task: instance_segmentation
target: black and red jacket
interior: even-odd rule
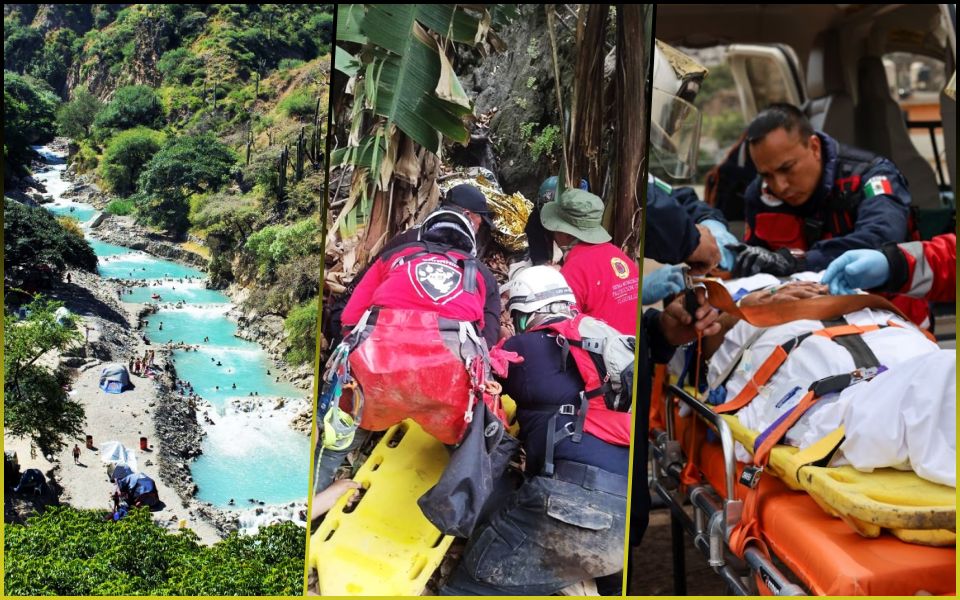
[[[806,251],[806,269],[820,271],[847,250],[862,248],[878,249],[886,243],[901,243],[909,240],[911,197],[905,179],[892,162],[885,158],[854,148],[843,145],[822,132],[816,132],[821,140],[822,175],[818,187],[808,201],[799,207],[793,207],[772,196],[759,176],[746,191],[746,226],[744,238],[747,244],[764,246],[772,250],[788,248]]]

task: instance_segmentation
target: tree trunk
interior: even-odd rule
[[[616,112],[615,121],[619,127],[616,136],[616,164],[611,225],[612,229],[613,243],[623,248],[632,257],[639,259],[640,243],[640,205],[637,189],[643,182],[639,180],[645,169],[645,162],[647,142],[647,91],[646,78],[649,68],[649,50],[645,32],[646,10],[642,5],[617,5],[617,62],[615,74],[616,88]]]
[[[569,140],[572,179],[577,182],[579,178],[587,178],[591,190],[598,191],[602,189],[606,168],[605,161],[601,159],[603,126],[605,114],[603,87],[604,44],[610,5],[600,4],[580,6],[576,37],[576,58],[574,75]]]
[[[370,258],[378,253],[391,234],[389,219],[392,196],[391,189],[379,190],[374,193],[371,209],[363,235],[363,239],[356,257],[357,264],[362,267],[367,265]]]

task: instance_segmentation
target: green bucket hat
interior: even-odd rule
[[[612,238],[602,225],[604,206],[602,200],[592,193],[578,189],[565,189],[557,200],[546,203],[541,210],[541,220],[544,228],[550,231],[567,233],[584,242],[591,243],[602,243],[609,242]]]

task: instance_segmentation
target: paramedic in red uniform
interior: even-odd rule
[[[450,189],[443,198],[441,208],[454,210],[463,214],[471,224],[477,236],[483,226],[490,227],[492,222],[485,196],[477,187],[469,184],[460,184]],[[499,322],[501,307],[499,288],[492,272],[482,260],[477,260],[477,266],[484,279],[486,294],[484,302],[484,325],[481,332],[489,347],[493,347],[498,340],[500,331]],[[348,287],[343,297],[337,299],[333,302],[329,313],[324,312],[324,334],[334,347],[341,339],[342,312],[349,299],[353,297],[356,287],[366,274],[365,268]],[[396,248],[416,242],[420,233],[420,227],[415,227],[395,236],[386,243],[376,258],[391,253]],[[377,263],[376,259],[371,262],[371,266]]]
[[[467,215],[453,208],[439,208],[425,219],[414,241],[396,246],[381,255],[365,273],[343,311],[344,336],[348,335],[348,329],[360,328],[350,350],[350,363],[353,376],[366,396],[361,425],[363,429],[382,430],[400,420],[392,417],[413,418],[427,431],[445,443],[456,443],[458,436],[453,426],[465,427],[461,412],[445,426],[450,411],[441,411],[450,391],[463,386],[468,376],[464,363],[480,355],[486,363],[488,350],[480,333],[484,323],[485,279],[477,267],[474,230]],[[319,462],[315,489],[324,490],[333,480],[337,469],[348,453],[360,445],[365,437],[358,431],[350,445],[339,450],[325,449]],[[447,387],[425,386],[421,382],[437,377],[437,370],[442,370]],[[387,391],[376,391],[388,374],[392,378]],[[399,406],[395,396],[401,396],[403,401]]]
[[[637,335],[637,309],[639,286],[639,272],[634,262],[610,241],[612,236],[601,225],[604,209],[602,200],[592,193],[578,189],[565,189],[557,200],[544,204],[541,214],[543,227],[552,232],[554,240],[564,253],[561,272],[573,291],[579,308],[583,313],[606,322],[625,335]]]
[[[425,225],[430,230],[424,230],[419,240],[401,244],[382,254],[366,272],[351,296],[343,312],[342,321],[345,328],[355,326],[366,310],[373,306],[396,309],[425,310],[435,312],[442,318],[474,323],[480,331],[484,323],[484,301],[486,294],[486,282],[480,274],[475,257],[475,243],[471,226],[465,217],[460,227],[453,219],[440,221],[438,217],[457,214],[454,209],[439,209],[426,218]],[[472,265],[469,275],[461,264]],[[457,270],[463,271],[461,280]]]
[[[856,288],[879,292],[898,293],[935,302],[951,302],[956,300],[956,235],[951,233],[934,237],[933,240],[884,245],[881,250],[850,250],[830,264],[825,273],[822,282],[828,285],[832,294],[842,295],[855,293]]]
[[[790,104],[775,104],[758,114],[745,131],[750,153],[759,175],[745,193],[746,215],[745,248],[738,254],[734,276],[747,276],[762,272],[784,277],[799,271],[820,271],[846,251],[859,248],[878,249],[886,243],[908,242],[909,207],[911,200],[906,181],[891,161],[864,151],[842,145],[823,132],[815,131],[802,112]]]

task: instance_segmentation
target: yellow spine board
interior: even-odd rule
[[[956,489],[924,480],[911,471],[901,471],[890,468],[877,469],[869,473],[859,471],[850,466],[820,467],[804,464],[804,451],[785,445],[778,445],[770,453],[768,471],[782,479],[791,489],[807,492],[826,512],[842,519],[864,537],[877,537],[884,528],[905,542],[935,546],[955,545]],[[759,432],[744,427],[734,415],[722,415],[730,426],[735,439],[751,452]]]
[[[363,497],[350,512],[345,512],[348,495],[341,498],[326,516],[320,527],[310,538],[310,562],[317,571],[320,593],[326,596],[377,595],[401,596],[420,595],[431,575],[439,565],[454,538],[442,534],[424,517],[416,500],[437,482],[450,458],[446,448],[412,421],[407,420],[389,429],[354,478],[366,489]]]
[[[363,497],[350,512],[345,512],[349,494],[340,499],[329,512],[310,540],[310,563],[317,570],[320,593],[324,595],[378,595],[401,596],[420,595],[430,577],[442,561],[454,538],[444,535],[425,519],[416,501],[438,481],[450,458],[445,446],[409,419],[388,429],[354,479],[366,489]],[[516,403],[504,394],[501,401],[510,423],[510,432],[516,436],[520,427],[515,421]]]

